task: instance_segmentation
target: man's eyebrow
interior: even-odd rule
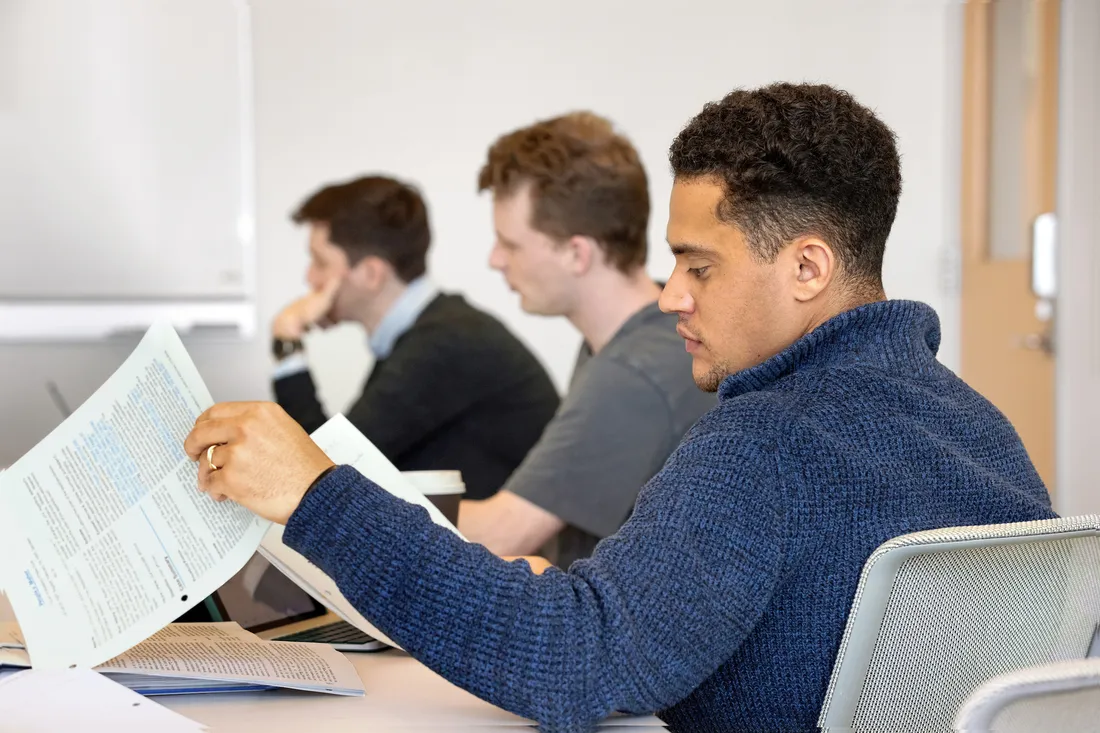
[[[712,248],[697,244],[676,242],[678,243],[669,243],[670,250],[674,255],[703,256],[713,255],[716,251]]]

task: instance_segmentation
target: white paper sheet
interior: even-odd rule
[[[218,624],[175,624],[96,668],[100,672],[137,674],[203,680],[241,682],[341,695],[363,695],[364,687],[354,667],[340,652],[325,644],[265,641],[232,623]]]
[[[159,733],[191,733],[207,729],[203,726],[107,679],[94,671],[82,669],[60,670],[41,670],[35,669],[0,678],[0,731],[26,733],[56,733],[89,730],[108,730],[114,733],[145,733],[150,730]]]
[[[236,573],[253,554],[269,524],[233,502],[218,503],[197,490],[197,467],[183,452],[182,443],[198,415],[214,403],[174,330],[165,324],[152,327],[130,357],[90,399],[30,452],[0,475],[0,587],[5,587],[36,668],[94,667],[142,641],[202,600]]]
[[[434,522],[463,537],[458,531],[430,501],[360,432],[342,414],[336,414],[312,434],[313,441],[336,463],[349,465],[393,495],[426,509]],[[272,564],[324,606],[347,622],[382,642],[394,647],[398,646],[363,617],[342,594],[334,581],[304,557],[283,543],[283,526],[272,524],[262,542],[259,550]]]
[[[391,494],[405,501],[424,508],[435,523],[448,529],[461,537],[460,533],[444,516],[439,509],[418,490],[409,479],[398,470],[370,440],[354,427],[344,415],[337,413],[311,435],[312,439],[335,463],[350,465],[363,475]]]

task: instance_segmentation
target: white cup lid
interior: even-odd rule
[[[412,484],[423,494],[437,493],[462,493],[466,490],[460,470],[427,470],[425,471],[405,471],[401,474],[409,479]]]

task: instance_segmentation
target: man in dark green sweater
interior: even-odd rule
[[[309,294],[286,307],[273,322],[275,369],[274,390],[278,403],[308,432],[320,427],[326,420],[306,360],[301,336],[311,328],[348,320],[364,325],[375,363],[361,395],[345,415],[401,470],[461,470],[469,498],[482,499],[497,491],[533,446],[558,407],[559,396],[539,361],[497,319],[469,305],[461,296],[441,293],[426,274],[426,259],[431,237],[426,206],[416,189],[390,177],[370,176],[322,188],[303,202],[292,218],[310,226]]]

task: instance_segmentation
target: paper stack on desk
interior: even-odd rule
[[[164,695],[209,692],[235,692],[282,688],[349,696],[362,695],[365,690],[352,664],[341,654],[328,645],[291,642],[266,641],[243,629],[235,622],[173,624],[124,653],[96,667],[95,671],[132,690],[147,695]],[[0,666],[29,667],[30,661],[25,651],[18,647],[19,633],[10,626],[0,625],[0,638],[16,639],[16,643],[0,649]]]

